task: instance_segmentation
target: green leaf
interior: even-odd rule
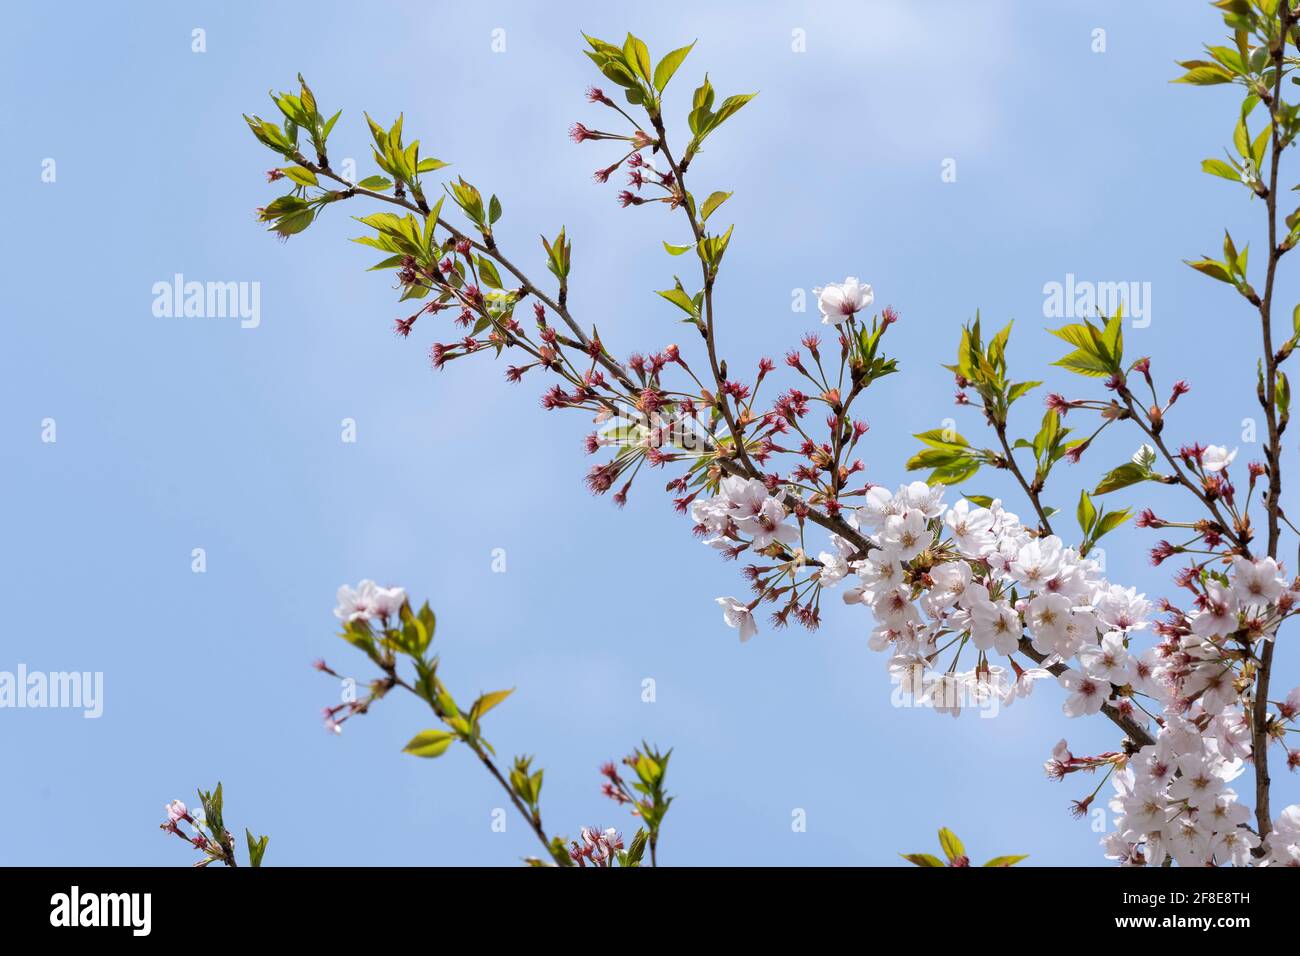
[[[913,437],[934,448],[969,448],[970,446],[967,440],[957,432],[947,429],[933,429],[925,432],[914,434]]]
[[[1076,515],[1079,526],[1082,532],[1087,535],[1096,518],[1096,509],[1086,490],[1082,489]]]
[[[1091,494],[1102,495],[1151,478],[1152,474],[1149,468],[1144,467],[1136,462],[1129,461],[1113,469],[1104,476]]]
[[[1051,364],[1080,374],[1095,377],[1101,377],[1111,374],[1111,368],[1109,363],[1093,354],[1080,349]]]
[[[648,843],[648,832],[643,828],[638,828],[625,854],[625,865],[632,867],[639,866]]]
[[[478,275],[483,282],[492,288],[500,290],[504,288],[501,278],[493,262],[484,256],[480,255],[477,258]]]
[[[342,110],[339,110],[325,122],[322,129],[322,141],[328,138],[335,124],[341,115]]]
[[[222,785],[219,781],[214,791],[210,792],[199,790],[198,794],[204,813],[205,820],[211,833],[220,838],[225,831],[225,827],[223,819],[223,794]]]
[[[455,735],[444,731],[432,730],[424,730],[411,739],[402,751],[424,758],[432,758],[440,756],[447,750],[456,739]]]
[[[269,840],[269,836],[263,834],[259,839],[254,840],[252,833],[246,829],[246,837],[248,849],[250,866],[254,868],[259,868]]]
[[[314,220],[314,213],[310,210],[304,210],[281,217],[271,228],[276,233],[285,237],[299,233],[309,227]]]
[[[697,313],[694,303],[691,299],[679,285],[677,288],[658,291],[657,294],[676,305],[691,316],[695,316]]]
[[[945,864],[935,856],[928,854],[899,854],[905,859],[917,866],[924,867],[936,867],[943,868]]]
[[[506,699],[514,692],[514,688],[487,693],[481,696],[474,703],[471,712],[476,718],[481,717]]]
[[[941,847],[951,863],[966,855],[964,846],[958,837],[948,828],[941,828],[938,833]]]
[[[1226,283],[1235,284],[1235,280],[1229,268],[1223,263],[1207,258],[1196,261],[1185,260],[1186,264],[1205,275]]]
[[[1100,538],[1107,533],[1125,522],[1131,517],[1131,512],[1128,508],[1123,510],[1104,514],[1098,522],[1096,530],[1093,536],[1094,540]]]
[[[412,657],[418,659],[422,658],[433,637],[432,628],[426,623],[427,618],[414,614],[408,601],[403,603],[399,611],[399,615],[402,626],[401,630],[392,642],[397,648],[404,651]]]
[[[1114,371],[1119,372],[1122,363],[1123,347],[1122,324],[1123,315],[1121,305],[1117,310],[1115,315],[1108,320],[1102,334],[1102,343]]]
[[[1029,381],[1013,384],[1008,391],[1007,398],[1007,404],[1010,405],[1033,389],[1042,384],[1042,381]]]
[[[1088,321],[1073,324],[1051,331],[1054,335],[1076,346],[1076,350],[1053,364],[1063,367],[1080,374],[1097,377],[1119,373],[1122,353],[1122,314],[1118,313],[1107,322],[1103,330]]]
[[[1028,855],[1006,855],[993,858],[983,864],[983,867],[1003,868],[1012,866],[1021,861],[1028,858]]]
[[[679,246],[670,244],[664,240],[663,245],[665,249],[670,255],[677,256],[682,254],[690,250],[694,244],[684,245]]]
[[[1201,165],[1203,172],[1220,177],[1239,184],[1242,182],[1240,172],[1237,168],[1224,161],[1216,159],[1207,159],[1202,161]]]
[[[690,45],[675,50],[665,55],[654,69],[653,80],[654,87],[661,92],[665,89],[670,80],[695,45],[693,41]]]
[[[965,480],[978,472],[981,462],[964,437],[951,429],[934,429],[913,435],[927,446],[908,460],[906,466],[909,470],[934,469],[927,480],[932,483],[955,484]]]
[[[540,237],[548,257],[548,269],[560,280],[562,287],[566,283],[571,263],[571,255],[572,244],[566,238],[563,226],[554,241],[549,240],[544,236]]]
[[[381,656],[375,644],[375,640],[368,623],[363,620],[347,622],[339,636],[353,646],[363,651],[370,658],[377,663],[381,661]]]
[[[1060,424],[1060,417],[1054,409],[1049,409],[1045,412],[1039,431],[1033,440],[1033,447],[1036,457],[1041,461],[1045,460],[1052,461],[1051,453],[1058,447],[1063,436]]]
[[[710,215],[728,199],[733,194],[730,192],[715,191],[706,199],[701,209],[701,219],[707,221]]]
[[[758,93],[732,95],[723,101],[710,125],[710,129],[720,126],[724,121],[737,112],[746,104],[755,97]]]
[[[1194,85],[1214,85],[1232,82],[1232,74],[1219,65],[1203,61],[1186,61],[1179,64],[1189,71],[1183,76],[1171,82],[1186,83]]]
[[[1265,125],[1250,147],[1250,158],[1257,170],[1262,168],[1271,137],[1272,130],[1270,125]]]
[[[286,167],[281,170],[290,180],[300,185],[307,186],[320,186],[316,176],[312,171],[301,166]]]
[[[429,642],[431,642],[436,630],[436,617],[426,600],[417,614],[418,619],[424,627],[428,635]]]
[[[647,82],[651,81],[653,73],[649,51],[645,43],[638,38],[629,33],[624,44],[623,52],[626,62],[639,77]]]
[[[604,58],[592,54],[588,54],[598,65],[605,76],[630,92],[637,88],[637,79],[633,73],[622,60],[620,52],[620,59]]]
[[[360,188],[375,191],[385,191],[391,188],[393,184],[391,180],[382,176],[375,175],[367,177],[356,184]]]
[[[978,472],[982,463],[976,458],[959,450],[925,449],[907,461],[906,468],[912,470],[927,468],[934,469],[926,480],[932,484],[956,484],[966,480]]]
[[[734,228],[733,224],[724,234],[708,236],[697,244],[697,252],[701,260],[709,267],[710,271],[716,273],[730,240]]]
[[[484,225],[484,211],[481,194],[477,188],[462,178],[446,185],[453,198],[473,223],[480,227]]]
[[[1220,64],[1236,75],[1245,75],[1249,70],[1241,52],[1224,46],[1207,46],[1206,51]]]
[[[714,99],[714,90],[706,72],[706,74],[700,87],[695,90],[693,96],[692,109],[695,110],[702,108],[706,110],[710,110]]]
[[[1233,143],[1237,149],[1240,156],[1244,159],[1251,160],[1249,133],[1243,117],[1234,128]]]

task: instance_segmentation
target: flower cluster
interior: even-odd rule
[[[222,787],[220,782],[212,792],[198,790],[201,808],[192,810],[177,798],[163,806],[167,820],[159,826],[163,832],[173,834],[201,852],[204,856],[193,866],[201,868],[217,863],[232,867],[238,867],[233,836],[224,824]],[[253,867],[260,867],[269,839],[265,834],[255,839],[251,831],[246,831],[249,864]]]
[[[335,616],[344,622],[382,620],[396,616],[406,599],[406,591],[401,587],[380,587],[370,580],[363,580],[355,589],[347,585],[340,586],[337,593],[337,605],[334,612]]]
[[[201,819],[197,819],[191,815],[186,805],[178,799],[174,799],[163,807],[168,820],[159,827],[165,832],[172,833],[185,839],[198,849],[205,850],[210,846],[210,842],[202,831],[203,825]],[[179,827],[181,823],[187,824],[192,828],[192,832],[186,832]]]
[[[570,857],[577,866],[584,867],[589,863],[599,867],[609,867],[613,865],[619,851],[625,849],[622,835],[614,828],[601,829],[593,827],[583,827],[580,832],[581,843],[572,840],[569,852]]]
[[[1228,572],[1181,573],[1178,581],[1193,595],[1191,611],[1184,611],[1165,602],[1167,617],[1155,627],[1162,640],[1155,648],[1149,683],[1161,690],[1166,704],[1155,741],[1129,759],[1117,761],[1111,809],[1118,815],[1115,829],[1104,841],[1108,857],[1124,862],[1161,863],[1167,855],[1183,866],[1231,862],[1239,866],[1255,861],[1260,836],[1246,825],[1251,813],[1228,785],[1253,759],[1251,695],[1253,656],[1250,651],[1257,641],[1274,641],[1278,625],[1289,616],[1300,592],[1300,581],[1288,581],[1273,558],[1249,559],[1233,557]],[[1285,822],[1300,819],[1300,808],[1288,807],[1276,824],[1260,861],[1277,865],[1300,865],[1300,852],[1294,831],[1288,833]],[[1300,688],[1295,688],[1267,719],[1265,741],[1284,743],[1284,735],[1300,713]],[[1288,749],[1288,765],[1295,770],[1300,754]]]
[[[1123,713],[1141,715],[1132,702],[1132,694],[1160,695],[1151,681],[1152,657],[1129,651],[1131,635],[1147,626],[1148,601],[1134,590],[1109,583],[1101,574],[1099,565],[1053,535],[1036,536],[996,499],[984,507],[963,499],[945,509],[941,489],[916,481],[893,492],[875,486],[852,518],[875,545],[867,558],[850,562],[858,581],[843,594],[846,603],[861,603],[871,610],[876,623],[869,646],[890,653],[889,670],[904,688],[904,676],[940,670],[942,677],[926,685],[925,693],[949,698],[955,685],[977,700],[996,695],[1005,705],[1030,693],[1036,681],[1055,674],[1068,694],[1063,708],[1069,716],[1095,713],[1107,704],[1115,687],[1128,689],[1113,705]],[[1040,666],[1024,668],[1012,656],[1022,651]],[[938,708],[956,715],[959,709],[940,700]],[[951,650],[951,660],[937,668],[938,658]],[[969,667],[958,670],[958,662],[970,653]],[[1007,657],[1009,668],[991,662]]]
[[[1129,759],[1115,758],[1114,784],[1115,794],[1109,805],[1116,817],[1115,829],[1102,840],[1107,857],[1127,864],[1142,863],[1160,866],[1168,855],[1182,866],[1246,865],[1253,861],[1251,851],[1260,844],[1256,834],[1244,826],[1251,813],[1228,784],[1244,771],[1243,759],[1227,754],[1217,738],[1205,735],[1194,720],[1170,716],[1165,718],[1157,739]]]
[[[1141,729],[1155,727],[1146,745],[1093,757],[1075,758],[1062,740],[1046,767],[1052,778],[1104,768],[1114,784],[1115,829],[1103,840],[1108,857],[1125,862],[1159,864],[1168,856],[1181,865],[1252,864],[1260,839],[1246,824],[1251,813],[1229,786],[1251,758],[1245,648],[1257,640],[1271,640],[1300,597],[1300,581],[1288,580],[1272,558],[1233,558],[1226,573],[1208,570],[1179,577],[1195,597],[1188,613],[1162,601],[1165,620],[1150,622],[1151,603],[1141,594],[1106,580],[1097,563],[1052,535],[1036,535],[996,500],[983,507],[964,499],[945,509],[940,490],[916,481],[893,492],[875,486],[850,519],[873,544],[867,558],[846,562],[857,579],[843,594],[845,602],[866,604],[876,621],[870,647],[890,653],[889,670],[904,693],[919,693],[936,711],[958,714],[962,700],[999,699],[1003,705],[1029,693],[1037,680],[1055,676],[1065,693],[1063,712],[1074,718],[1107,709]],[[1287,829],[1300,810],[1286,809],[1270,838],[1264,863],[1300,865],[1295,829]],[[1299,687],[1278,703],[1269,735],[1278,740],[1300,714]],[[1074,807],[1082,815],[1101,785]],[[1144,632],[1160,639],[1144,648],[1137,645]],[[1015,655],[1027,656],[1038,666],[1022,667]],[[964,669],[957,666],[968,651],[974,655]],[[1300,761],[1292,750],[1288,762],[1294,768]]]

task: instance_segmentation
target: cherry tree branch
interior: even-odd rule
[[[1279,111],[1283,106],[1281,97],[1286,45],[1295,19],[1290,0],[1284,0],[1278,6],[1279,28],[1277,42],[1271,53],[1274,74],[1269,116],[1272,127],[1268,192],[1266,198],[1269,252],[1264,293],[1259,305],[1264,367],[1264,408],[1268,430],[1267,463],[1269,469],[1266,505],[1268,520],[1268,555],[1276,560],[1280,535],[1281,453],[1281,434],[1276,407],[1277,360],[1272,341],[1271,317],[1277,267],[1283,252],[1277,241],[1277,190],[1283,141]],[[1268,764],[1268,698],[1276,636],[1271,640],[1266,638],[1257,666],[1251,724],[1252,751],[1256,780],[1256,824],[1262,842],[1271,831],[1270,789],[1271,785]]]
[[[545,849],[549,859],[555,859],[554,848],[542,824],[540,809],[532,812],[526,807],[479,741],[464,739],[470,748],[495,780],[499,783],[515,808],[524,819]],[[396,674],[395,667],[388,669],[387,683],[391,686],[399,686],[422,700],[426,700],[434,714],[441,720],[445,716],[437,704],[427,700],[412,686]]]

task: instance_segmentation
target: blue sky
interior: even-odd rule
[[[506,864],[536,849],[520,820],[494,834],[490,814],[505,798],[464,751],[426,762],[398,752],[429,720],[414,701],[394,697],[332,739],[317,718],[339,691],[309,666],[317,655],[358,676],[368,673],[334,634],[334,589],[365,577],[402,585],[437,608],[444,679],[461,694],[519,686],[490,719],[490,738],[501,753],[532,752],[547,771],[543,800],[548,828],[573,835],[584,823],[635,827],[598,793],[597,765],[645,738],[674,749],[661,863],[895,864],[898,851],[933,850],[940,824],[958,831],[974,856],[1029,852],[1033,864],[1098,864],[1097,834],[1065,813],[1087,782],[1048,783],[1040,766],[1061,735],[1080,753],[1113,747],[1109,723],[1064,718],[1052,685],[990,721],[892,708],[884,658],[866,649],[867,613],[833,604],[819,633],[765,631],[741,647],[712,600],[744,587],[646,482],[623,513],[584,491],[583,416],[540,410],[540,379],[509,387],[486,359],[428,369],[428,331],[399,341],[390,274],[365,272],[374,257],[345,239],[360,232],[340,206],[286,245],[273,242],[252,217],[278,191],[263,180],[272,157],[249,136],[239,113],[273,111],[265,92],[305,73],[324,108],[344,110],[330,152],[372,173],[362,109],[385,121],[405,110],[407,135],[505,203],[497,238],[530,273],[546,275],[536,237],[565,225],[574,243],[571,305],[619,355],[688,339],[654,289],[668,287],[675,267],[659,240],[682,241],[683,226],[658,208],[623,210],[589,176],[611,153],[566,140],[569,123],[604,119],[581,95],[595,77],[578,30],[619,40],[630,28],[658,54],[699,38],[667,97],[677,118],[705,69],[721,93],[762,91],[696,160],[693,189],[736,191],[725,209],[737,226],[719,286],[720,348],[734,370],[786,350],[816,319],[790,311],[791,292],[857,274],[903,315],[886,340],[904,371],[874,386],[865,400],[867,477],[897,485],[916,433],[953,418],[974,441],[980,423],[951,406],[950,362],[961,323],[979,308],[989,323],[1014,318],[1012,369],[1078,396],[1096,387],[1045,366],[1062,352],[1044,330],[1044,284],[1079,280],[1151,282],[1151,324],[1125,331],[1132,354],[1150,353],[1158,380],[1192,382],[1168,429],[1175,440],[1241,445],[1242,419],[1252,415],[1257,331],[1233,291],[1196,275],[1179,261],[1216,250],[1227,225],[1241,243],[1259,236],[1262,208],[1198,168],[1229,141],[1237,105],[1230,94],[1170,85],[1174,63],[1223,33],[1208,3],[662,3],[629,12],[607,3],[353,4],[151,3],[80,10],[12,3],[0,45],[0,102],[12,138],[0,158],[9,222],[0,244],[7,268],[0,452],[10,506],[1,568],[16,613],[0,645],[0,669],[103,671],[104,715],[93,722],[70,710],[0,710],[0,863],[181,865],[191,856],[156,830],[166,800],[224,781],[228,821],[272,835],[266,864]],[[260,282],[262,324],[154,317],[152,285],[179,272],[191,280]],[[1125,530],[1107,540],[1110,577],[1168,594],[1167,574],[1145,563],[1153,534]],[[1133,452],[1137,436],[1118,433],[1050,486],[1048,499],[1072,514],[1079,488]],[[967,486],[1027,508],[996,475],[981,475]],[[1296,778],[1278,773],[1276,805],[1297,800]],[[1028,402],[1019,428],[1035,429],[1040,406]],[[357,421],[357,442],[340,441],[342,419]],[[190,52],[193,28],[206,30],[206,53]],[[191,573],[191,549],[202,547],[208,571]],[[1282,656],[1281,687],[1294,684],[1294,661]],[[506,549],[507,573],[492,573],[494,548]],[[40,441],[44,419],[56,420],[57,443]],[[656,680],[657,701],[642,703],[642,679]],[[791,832],[793,810],[806,810],[807,832]],[[1106,30],[1106,52],[1092,52],[1094,28]]]

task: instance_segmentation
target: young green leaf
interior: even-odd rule
[[[457,737],[451,733],[431,729],[422,731],[410,740],[404,748],[403,752],[426,758],[432,758],[440,756],[449,748]]]
[[[1097,513],[1092,501],[1086,490],[1082,490],[1076,514],[1078,524],[1085,537],[1089,532],[1096,518]]]
[[[690,315],[695,316],[698,314],[694,302],[685,292],[679,284],[675,289],[665,290],[658,291],[658,294]]]
[[[1121,511],[1105,513],[1098,521],[1093,539],[1098,539],[1125,522],[1131,517],[1131,512],[1128,508]]]
[[[654,69],[653,80],[654,87],[661,92],[665,89],[672,77],[694,47],[694,41],[690,45],[674,50],[663,57]]]
[[[481,717],[506,699],[514,692],[514,688],[484,694],[477,699],[472,707],[471,712],[476,718]]]
[[[730,192],[715,191],[706,199],[701,209],[701,219],[707,221],[710,215],[726,201],[733,194]]]
[[[269,840],[269,836],[263,835],[255,841],[251,832],[246,829],[246,837],[249,855],[249,863],[252,868],[260,868],[267,844]]]
[[[1130,461],[1113,469],[1102,478],[1092,493],[1096,495],[1102,495],[1149,479],[1153,477],[1150,469],[1135,462]]]
[[[938,833],[941,847],[951,863],[966,855],[964,846],[958,837],[948,828],[941,828]]]
[[[653,75],[650,55],[646,44],[638,38],[629,33],[624,44],[623,53],[625,61],[635,74],[648,83]]]

